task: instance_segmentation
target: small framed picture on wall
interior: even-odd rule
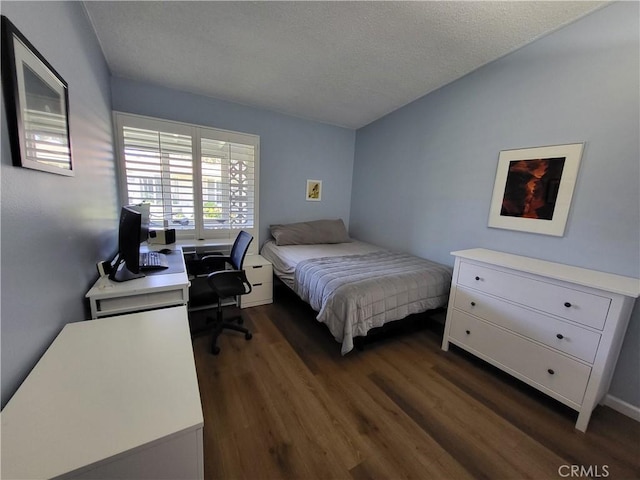
[[[322,193],[322,180],[306,180],[306,201],[321,201]]]

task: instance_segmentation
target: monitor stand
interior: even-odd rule
[[[122,282],[139,278],[145,277],[145,274],[141,272],[137,273],[133,273],[127,268],[126,264],[123,259],[118,259],[116,264],[111,270],[109,277],[112,280],[116,282]]]

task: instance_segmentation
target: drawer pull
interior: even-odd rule
[[[262,283],[256,283],[252,285],[255,287],[262,286]]]
[[[565,337],[561,334],[559,333],[555,336],[559,339],[563,339]]]
[[[257,265],[259,266],[254,266],[251,268],[256,269],[260,269],[264,267],[261,265]]]
[[[480,279],[479,275],[478,277],[477,275],[475,278],[476,281],[479,281]]]
[[[547,370],[550,375],[554,375],[555,373],[553,369],[549,369]]]
[[[569,308],[573,305],[569,302],[565,302],[564,305],[565,307]]]
[[[466,330],[466,334],[469,335],[471,333],[470,330]]]
[[[471,302],[470,303],[471,306],[475,306],[477,304],[473,301]]]

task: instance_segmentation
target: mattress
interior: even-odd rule
[[[277,246],[274,240],[269,240],[264,245],[260,253],[266,259],[272,263],[274,274],[290,288],[294,290],[294,279],[295,269],[298,263],[305,260],[316,258],[332,257],[365,254],[383,250],[383,248],[371,244],[356,240],[347,243],[327,244],[293,245]]]
[[[354,337],[367,335],[369,330],[414,314],[441,307],[447,304],[452,274],[450,267],[402,252],[395,252],[362,242],[355,242],[337,244],[276,246],[272,241],[263,246],[262,255],[273,263],[276,275],[281,279],[318,313],[317,320],[326,324],[336,340],[342,343],[341,351],[343,355],[352,350]]]

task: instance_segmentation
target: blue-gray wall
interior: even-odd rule
[[[452,265],[451,250],[483,247],[635,277],[640,275],[640,242],[639,3],[627,1],[604,8],[394,112],[357,132],[350,223],[353,236],[404,250]],[[564,238],[487,228],[487,222],[498,158],[500,150],[578,142],[586,142]],[[636,305],[610,393],[633,405],[640,406],[639,348],[640,310]]]
[[[259,187],[260,203],[259,219],[261,244],[269,238],[268,228],[270,224],[309,220],[323,218],[342,218],[348,224],[355,143],[355,134],[353,130],[333,126],[219,100],[119,78],[112,78],[112,98],[114,110],[259,135],[260,139],[260,183]],[[323,180],[322,202],[309,202],[305,200],[306,179]]]
[[[98,43],[80,2],[1,2],[0,12],[6,15],[69,84],[70,129],[75,176],[67,177],[12,166],[4,104],[2,99],[1,156],[0,168],[2,213],[1,218],[1,389],[3,406],[66,323],[86,319],[84,295],[97,276],[95,261],[114,254],[115,247],[114,229],[117,224],[117,198],[113,157],[109,73]]]

